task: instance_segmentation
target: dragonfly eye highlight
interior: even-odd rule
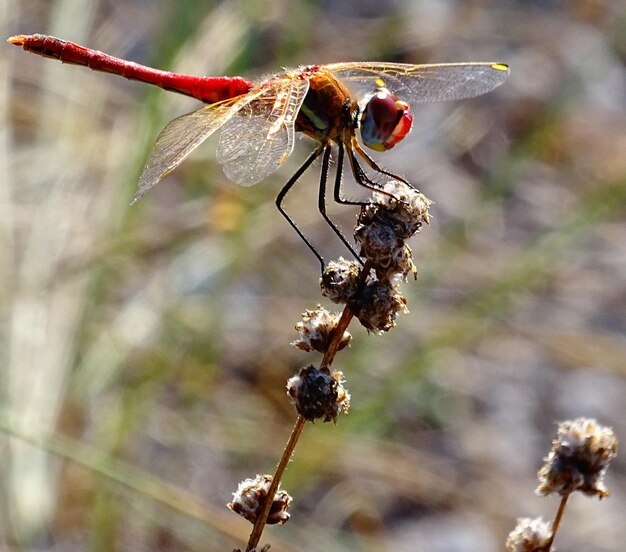
[[[395,95],[385,88],[378,88],[373,96],[367,101],[361,116],[361,136],[364,144],[371,149],[379,151],[385,151],[392,148],[410,132],[412,125],[412,116],[409,110],[409,105],[405,102],[398,100]]]

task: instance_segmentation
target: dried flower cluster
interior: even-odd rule
[[[273,478],[271,475],[258,475],[252,479],[246,479],[239,484],[237,490],[233,495],[233,500],[226,506],[254,524],[263,505]],[[267,522],[269,524],[283,524],[287,522],[290,516],[287,510],[293,499],[286,491],[279,489],[274,496]]]
[[[382,190],[373,194],[373,202],[362,208],[355,231],[355,239],[360,246],[360,255],[364,262],[364,267],[356,261],[347,261],[342,258],[327,265],[321,277],[321,293],[336,303],[346,304],[364,327],[373,332],[382,333],[395,326],[395,320],[399,312],[407,312],[406,301],[399,289],[399,282],[406,280],[409,274],[417,275],[417,270],[413,262],[411,250],[404,240],[417,233],[424,223],[429,224],[428,208],[431,201],[402,181],[393,180],[386,183]]]
[[[362,207],[357,223],[354,236],[359,247],[360,260],[349,261],[340,258],[327,264],[321,278],[322,294],[335,303],[347,305],[342,315],[331,313],[319,305],[314,310],[306,310],[295,327],[299,337],[291,345],[308,352],[315,351],[325,354],[320,369],[312,365],[303,368],[287,382],[287,393],[291,398],[300,417],[296,427],[306,421],[322,420],[335,422],[340,412],[347,413],[350,403],[350,395],[345,388],[342,372],[330,368],[335,353],[349,344],[352,336],[344,329],[354,315],[368,331],[381,333],[393,328],[398,312],[407,312],[406,300],[399,291],[399,284],[407,279],[409,274],[418,275],[411,256],[412,252],[405,241],[429,221],[428,208],[431,202],[403,181],[392,180],[374,194],[372,203]],[[272,480],[272,476],[259,476],[242,482],[228,507],[255,524]],[[284,523],[290,517],[286,510],[292,498],[280,489],[275,496],[267,523]],[[279,481],[282,467],[288,464],[281,459],[276,477]],[[292,450],[287,446],[282,459],[289,458]],[[259,541],[250,539],[254,546]]]
[[[416,277],[417,270],[412,260],[412,251],[404,241],[419,231],[424,223],[429,224],[430,220],[428,210],[431,203],[425,196],[401,181],[394,180],[387,183],[382,190],[373,194],[373,202],[362,209],[355,231],[355,239],[361,246],[360,255],[372,265],[380,282],[407,278],[410,273]]]
[[[318,369],[313,366],[309,366],[302,369],[299,373],[288,380],[287,387],[288,393],[293,399],[296,409],[301,416],[310,421],[322,418],[324,422],[335,421],[340,411],[347,413],[350,403],[350,395],[343,386],[344,381],[342,372],[333,371],[325,367]]]
[[[302,315],[302,320],[296,324],[295,328],[299,335],[299,339],[292,342],[291,345],[299,349],[309,352],[314,350],[323,353],[328,349],[335,328],[340,317],[337,313],[332,314],[320,305],[314,310],[306,310]],[[350,343],[351,337],[350,333],[346,331],[339,342],[338,351],[344,348]]]
[[[540,484],[535,492],[541,495],[557,493],[563,496],[578,491],[590,496],[597,496],[601,499],[607,497],[609,493],[604,484],[603,479],[610,462],[617,453],[617,442],[613,429],[599,425],[594,419],[579,418],[573,421],[566,421],[559,424],[556,438],[553,440],[551,450],[538,474]]]
[[[408,313],[406,305],[406,298],[399,292],[399,285],[374,279],[366,283],[348,303],[349,308],[367,330],[379,333],[387,331],[396,325],[395,320],[399,312]]]
[[[516,527],[509,535],[505,543],[508,551],[515,552],[549,552],[551,540],[552,532],[550,523],[543,521],[542,518],[518,518]]]
[[[326,266],[321,276],[320,283],[322,294],[333,302],[339,304],[346,303],[348,299],[354,296],[357,292],[362,279],[361,266],[357,261],[349,261],[341,257],[336,261],[330,261]]]
[[[593,419],[579,418],[573,421],[569,420],[560,423],[549,454],[545,459],[545,463],[538,473],[539,485],[535,492],[540,495],[546,495],[554,493],[561,495],[561,502],[553,522],[549,524],[540,519],[518,518],[518,524],[510,534],[506,542],[507,549],[516,552],[550,552],[564,512],[569,496],[577,490],[589,496],[607,497],[609,493],[605,486],[603,479],[611,461],[617,454],[618,442],[612,429],[599,424]]]

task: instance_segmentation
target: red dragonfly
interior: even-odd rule
[[[382,184],[370,178],[359,162],[360,157],[376,175],[407,181],[379,167],[357,141],[357,128],[364,145],[373,150],[385,151],[393,147],[409,133],[412,125],[411,104],[463,99],[489,92],[504,82],[509,74],[509,67],[502,63],[460,63],[416,65],[381,62],[351,62],[303,66],[267,77],[256,83],[240,77],[197,77],[153,69],[44,34],[10,36],[8,42],[40,55],[145,82],[190,96],[210,105],[171,121],[160,134],[141,176],[133,203],[180,164],[189,154],[218,129],[222,130],[216,156],[228,178],[238,184],[248,186],[258,183],[278,168],[292,152],[296,132],[302,132],[320,144],[281,190],[275,201],[279,210],[324,266],[322,257],[282,207],[285,195],[316,159],[322,155],[319,201],[319,211],[353,254],[353,249],[326,213],[325,199],[332,144],[338,147],[334,197],[339,203],[362,204],[343,199],[341,189],[342,170],[345,151],[356,182],[368,188],[380,190]]]

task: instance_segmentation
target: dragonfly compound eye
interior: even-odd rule
[[[392,148],[410,132],[412,125],[412,116],[409,110],[409,105],[405,102],[398,100],[395,95],[385,88],[378,88],[376,92],[368,101],[363,110],[361,117],[361,135],[363,142],[367,147],[379,151],[385,151]]]

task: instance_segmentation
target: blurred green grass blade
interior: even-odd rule
[[[9,436],[14,437],[57,456],[77,463],[139,494],[200,522],[220,533],[227,538],[242,542],[241,522],[231,512],[204,502],[184,490],[165,483],[149,474],[94,448],[67,437],[59,435],[52,435],[23,429],[6,414],[1,414],[0,419],[0,430]],[[286,552],[295,551],[289,546],[278,542],[273,537],[272,548]]]

